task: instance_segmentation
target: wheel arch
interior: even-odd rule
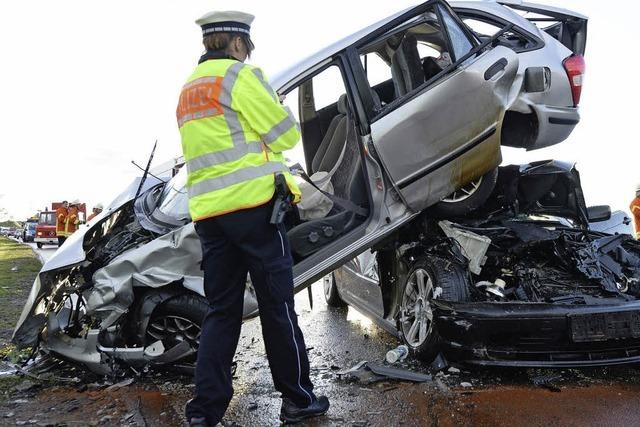
[[[176,281],[160,288],[145,288],[135,297],[136,303],[132,311],[132,316],[129,323],[132,327],[132,338],[139,344],[144,344],[147,328],[152,315],[156,308],[168,301],[181,295],[193,295],[202,298],[200,294],[183,286],[182,281]]]

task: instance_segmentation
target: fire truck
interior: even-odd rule
[[[58,240],[56,230],[56,210],[62,206],[62,202],[52,202],[50,210],[47,208],[39,213],[39,218],[36,227],[36,231],[34,240],[38,248],[42,248],[44,244],[53,245],[58,245]],[[86,204],[81,202],[78,206],[80,221],[84,222],[86,218]]]

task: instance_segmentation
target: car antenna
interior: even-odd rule
[[[157,139],[156,139],[145,169],[139,185],[134,198],[135,201],[138,197],[146,179],[148,172],[149,174],[149,169],[152,162],[157,144]]]
[[[148,171],[147,172],[148,174],[160,181],[164,183],[169,182],[155,175]],[[136,161],[131,160],[131,163],[138,168],[143,171],[145,171],[145,169],[143,168],[135,162]]]

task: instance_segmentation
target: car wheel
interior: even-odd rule
[[[402,294],[400,301],[398,321],[398,330],[402,339],[414,357],[429,363],[435,358],[440,350],[440,340],[433,317],[432,301],[435,297],[451,301],[466,301],[470,299],[469,286],[469,280],[464,268],[441,258],[421,257],[414,261],[401,286]]]
[[[465,215],[480,207],[487,200],[494,188],[497,180],[498,172],[498,168],[494,168],[479,178],[467,184],[454,192],[435,205],[433,208],[433,213],[440,217],[453,217]]]
[[[324,294],[325,300],[328,305],[332,307],[343,307],[347,306],[340,296],[336,285],[334,272],[333,272],[323,277],[323,284]]]
[[[41,249],[43,246],[43,244],[39,242],[36,243],[38,249]]]
[[[207,313],[208,305],[204,297],[194,294],[182,294],[165,301],[154,310],[149,321],[146,332],[146,341],[147,345],[160,340],[167,350],[185,341],[192,347],[194,353],[176,362],[188,367],[194,367],[201,333],[201,325]]]

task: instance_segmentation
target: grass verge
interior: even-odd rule
[[[37,256],[30,247],[5,237],[0,237],[0,354],[11,350],[4,347],[9,343],[11,335],[31,288],[32,283],[42,266]]]

